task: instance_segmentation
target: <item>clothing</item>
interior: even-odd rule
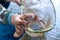
[[[9,24],[4,24],[0,22],[0,40],[9,40],[7,39],[12,40],[18,40],[13,37],[13,33],[15,32],[15,28],[13,26]]]
[[[10,3],[11,2],[3,1],[5,0],[1,1],[0,0],[0,4],[1,4],[7,9]]]
[[[13,35],[15,31],[15,28],[14,25],[12,25],[10,21],[11,21],[11,18],[13,14],[15,14],[15,12],[14,11],[9,11],[9,10],[7,10],[4,8],[5,7],[8,8],[9,4],[6,3],[6,4],[5,4],[2,2],[1,4],[3,3],[3,5],[4,7],[2,7],[2,10],[0,10],[0,40],[17,40],[23,36],[24,33],[21,34],[21,36],[19,38],[14,38]],[[7,5],[6,4],[7,4]],[[9,21],[10,20],[10,21]]]

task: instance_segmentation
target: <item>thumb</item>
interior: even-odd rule
[[[19,25],[18,27],[15,27],[16,30],[13,36],[16,38],[19,38],[20,36],[23,32],[22,27],[21,29]]]

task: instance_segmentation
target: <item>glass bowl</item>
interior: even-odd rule
[[[23,12],[24,14],[28,13],[32,13],[38,16],[39,18],[38,17],[39,21],[31,21],[30,24],[27,24],[28,28],[26,32],[26,34],[28,34],[30,36],[34,37],[38,37],[42,35],[44,35],[42,34],[48,31],[49,31],[54,28],[56,19],[56,15],[54,6],[51,0],[44,0],[46,1],[42,0],[30,0],[30,3],[28,0],[24,2],[26,3],[23,4]]]

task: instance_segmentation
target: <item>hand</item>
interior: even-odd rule
[[[29,14],[18,15],[18,14],[13,15],[11,21],[13,24],[14,25],[15,25],[16,32],[15,30],[14,37],[16,38],[20,37],[20,36],[24,31],[25,30],[27,29],[25,28],[29,28],[25,26],[29,23],[24,19],[29,18],[32,16],[36,16],[32,19],[35,21],[35,20],[37,17],[37,16],[31,13],[27,13]],[[23,26],[25,27],[22,27]]]
[[[26,29],[22,28],[22,24],[23,26],[27,24],[27,23],[22,17],[22,15],[14,14],[12,17],[11,21],[13,25],[14,25],[16,30],[13,36],[16,38],[20,37],[20,36],[24,31]]]

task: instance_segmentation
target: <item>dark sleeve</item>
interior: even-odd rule
[[[7,9],[10,3],[11,2],[4,1],[0,1],[0,4],[4,5],[2,6],[5,7]]]

